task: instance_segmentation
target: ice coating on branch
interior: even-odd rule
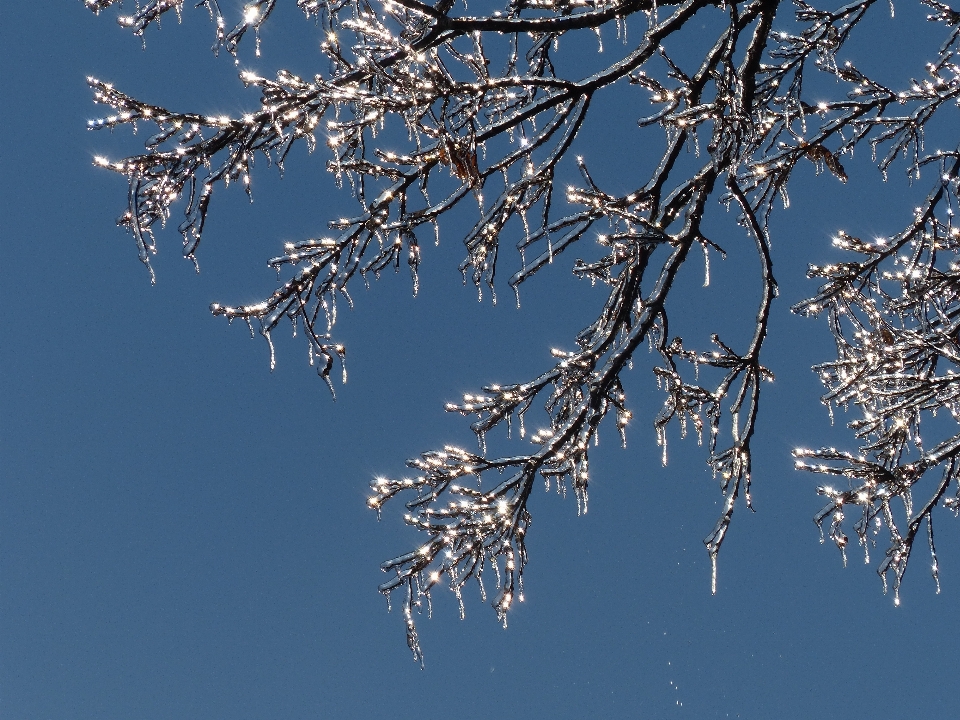
[[[858,453],[798,450],[799,468],[846,478],[848,489],[820,488],[830,502],[816,520],[845,551],[845,507],[864,511],[855,531],[866,551],[877,530],[887,528],[891,539],[880,574],[892,574],[896,598],[915,534],[925,522],[936,575],[931,512],[938,502],[960,510],[947,488],[955,487],[960,440],[924,428],[925,445],[920,444],[920,421],[940,408],[953,419],[958,326],[956,197],[959,150],[925,151],[921,142],[924,124],[959,97],[956,55],[960,14],[938,0],[924,0],[948,36],[918,82],[893,90],[843,58],[844,45],[874,5],[870,0],[824,9],[796,0],[791,32],[774,27],[789,9],[786,3],[752,0],[719,6],[709,0],[515,0],[484,16],[452,1],[297,2],[318,29],[323,60],[312,77],[243,71],[239,81],[259,97],[237,117],[174,111],[135,99],[91,77],[95,101],[110,108],[90,129],[156,124],[142,155],[94,163],[126,177],[129,205],[120,218],[148,268],[158,244],[153,232],[180,210],[184,256],[195,261],[212,198],[232,182],[249,193],[257,157],[281,169],[298,143],[322,156],[357,206],[268,261],[281,277],[274,292],[256,303],[211,305],[213,315],[242,320],[267,338],[274,366],[273,331],[286,317],[307,341],[309,361],[333,391],[332,369],[339,361],[345,382],[344,347],[334,339],[340,300],[352,305],[351,288],[407,263],[413,293],[419,291],[423,225],[463,240],[462,278],[495,299],[497,268],[511,244],[521,253],[509,282],[519,302],[519,286],[561,261],[597,290],[595,319],[548,358],[536,378],[485,387],[446,408],[469,419],[481,447],[476,453],[449,446],[409,460],[410,477],[376,479],[368,505],[378,513],[395,495],[406,497],[405,522],[422,533],[419,546],[384,563],[384,595],[399,591],[408,645],[422,663],[416,614],[431,607],[433,589],[448,586],[463,611],[465,586],[473,578],[485,602],[484,569],[496,576],[490,599],[501,622],[521,594],[532,489],[538,478],[561,493],[573,488],[579,513],[587,510],[590,447],[604,422],[615,426],[623,444],[632,419],[622,375],[635,364],[651,366],[664,397],[653,423],[664,461],[674,424],[683,439],[692,429],[702,444],[722,495],[721,514],[704,542],[711,560],[711,588],[717,590],[717,557],[741,495],[749,508],[753,442],[763,382],[774,378],[760,359],[776,289],[768,220],[775,206],[787,207],[789,178],[795,168],[810,162],[825,183],[848,183],[846,156],[867,142],[884,174],[904,155],[912,178],[924,167],[939,173],[933,190],[903,233],[873,242],[840,233],[837,243],[853,260],[810,269],[824,286],[797,311],[827,318],[837,340],[838,358],[817,368],[827,388],[826,403],[861,413],[850,425],[864,443]],[[728,209],[723,245],[746,238],[753,248],[751,298],[761,294],[744,339],[679,336],[682,308],[715,306],[716,298],[689,294],[674,283],[691,252],[703,251],[703,287],[710,287],[710,250],[726,256],[703,225],[718,204]],[[607,127],[597,96],[621,92],[629,107],[649,103],[632,134],[608,140],[635,153],[629,176],[615,181],[587,155],[575,156],[579,133],[592,122]],[[259,28],[271,17],[275,0],[250,0],[228,21],[218,3],[202,2],[214,20],[217,47],[237,56],[250,29],[260,55]],[[120,23],[139,35],[182,2],[152,0]],[[611,23],[618,39],[587,63],[565,49],[596,45]],[[829,77],[834,96],[811,98],[802,81],[816,71]],[[918,482],[937,468],[943,476],[923,503],[913,501]],[[514,452],[501,452],[496,429],[519,422]],[[112,0],[83,0],[96,13]],[[524,428],[528,411],[537,416],[532,436]],[[906,512],[906,521],[894,519],[894,499]]]
[[[827,313],[837,346],[838,359],[814,367],[827,389],[824,400],[830,407],[851,408],[859,415],[848,423],[863,444],[857,454],[830,448],[796,450],[797,468],[847,480],[847,490],[824,485],[817,490],[830,501],[814,518],[820,528],[829,519],[829,535],[846,559],[845,508],[856,508],[859,516],[853,528],[866,560],[880,530],[886,528],[889,538],[886,554],[878,569],[887,587],[887,574],[892,576],[896,603],[917,532],[925,523],[933,578],[939,590],[938,565],[933,537],[933,510],[939,502],[956,510],[957,499],[946,494],[952,485],[959,494],[958,459],[960,444],[955,425],[933,422],[938,410],[945,410],[954,421],[959,420],[960,309],[960,231],[953,223],[952,207],[956,206],[960,152],[935,154],[920,164],[936,163],[940,180],[908,227],[894,237],[865,241],[840,231],[833,244],[853,255],[848,263],[811,267],[808,274],[823,281],[819,294],[794,308],[800,313]],[[918,507],[913,498],[919,484],[930,471],[939,471],[940,479],[925,481],[930,498]],[[937,445],[924,447],[920,433],[922,426],[941,436]]]

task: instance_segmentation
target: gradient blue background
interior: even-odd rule
[[[942,593],[937,595],[918,554],[897,609],[855,549],[846,570],[833,546],[821,546],[811,517],[821,506],[814,477],[794,472],[789,452],[795,445],[853,444],[842,426],[831,430],[810,365],[832,355],[824,324],[791,316],[788,307],[815,289],[804,277],[805,263],[828,259],[831,232],[890,233],[905,224],[912,199],[903,182],[881,185],[864,152],[849,167],[849,184],[799,168],[790,208],[774,218],[776,275],[781,285],[766,360],[779,379],[766,387],[755,459],[754,515],[740,507],[721,556],[718,594],[710,596],[709,561],[701,543],[718,513],[720,494],[695,443],[670,432],[670,465],[662,468],[650,423],[661,401],[645,356],[627,379],[634,422],[624,451],[609,429],[593,455],[590,513],[578,519],[573,498],[534,494],[525,602],[512,611],[507,631],[471,590],[464,622],[450,593],[436,594],[433,619],[419,621],[427,669],[412,662],[400,618],[376,591],[381,561],[417,542],[390,508],[381,523],[363,506],[372,476],[403,473],[403,459],[443,443],[472,444],[463,419],[443,414],[442,404],[485,383],[524,380],[548,366],[550,345],[567,346],[602,301],[601,291],[569,278],[570,257],[563,257],[526,290],[519,313],[505,284],[495,308],[460,283],[460,243],[453,231],[425,251],[420,296],[413,299],[405,272],[355,292],[356,309],[342,314],[337,332],[348,348],[349,381],[333,403],[299,340],[278,342],[278,368],[270,374],[265,342],[208,315],[210,301],[244,302],[269,293],[275,280],[264,264],[285,242],[317,234],[351,203],[323,172],[324,155],[294,154],[284,180],[260,163],[252,207],[237,190],[218,193],[200,252],[201,275],[179,256],[179,237],[172,227],[161,233],[157,286],[151,287],[130,239],[113,226],[127,192],[123,179],[91,166],[92,156],[134,153],[146,134],[86,132],[85,119],[97,116],[83,78],[94,74],[141,98],[182,109],[237,113],[257,102],[241,89],[231,57],[210,54],[213,31],[205,12],[187,9],[182,26],[168,19],[146,44],[74,2],[5,3],[0,30],[0,304],[0,715],[4,720],[529,717],[572,718],[740,718],[947,717],[953,707],[959,656],[960,545],[952,519],[940,523]],[[685,341],[702,347],[713,328],[734,339],[750,332],[758,292],[751,241],[719,210],[714,238],[731,251],[705,292],[698,257],[683,277]],[[285,5],[264,29],[261,67],[311,71],[316,29]],[[616,178],[635,158],[602,136],[629,128],[646,109],[613,99],[595,109],[607,124],[585,132],[580,150],[603,179]],[[922,70],[894,66],[911,39],[881,11],[874,27],[900,33],[900,51],[878,55],[862,44],[859,59],[909,76]],[[906,4],[897,10],[915,22],[924,12]]]

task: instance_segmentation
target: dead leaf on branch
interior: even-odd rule
[[[800,148],[803,149],[803,154],[815,164],[819,174],[824,166],[843,183],[847,183],[848,177],[844,169],[837,156],[826,148],[819,144],[808,144],[801,141]]]

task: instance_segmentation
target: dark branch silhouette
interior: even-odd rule
[[[919,527],[925,523],[936,576],[932,515],[938,503],[960,513],[960,437],[957,433],[960,306],[959,230],[955,224],[960,149],[925,151],[922,131],[939,109],[956,107],[960,92],[957,53],[960,14],[938,0],[922,0],[947,36],[917,82],[893,89],[842,59],[844,45],[876,2],[861,0],[830,10],[776,0],[516,0],[471,16],[453,0],[297,1],[322,32],[326,69],[306,80],[280,69],[273,79],[244,71],[239,79],[260,94],[259,106],[241,117],[212,117],[149,105],[91,77],[94,98],[114,113],[90,123],[91,129],[150,123],[159,127],[141,156],[95,162],[129,179],[129,206],[118,222],[132,234],[147,267],[156,246],[153,228],[169,219],[173,203],[184,202],[183,255],[195,261],[212,195],[233,181],[249,190],[256,156],[282,166],[293,144],[326,145],[329,170],[351,188],[358,214],[330,222],[331,234],[288,244],[269,264],[287,277],[268,298],[251,305],[212,305],[214,315],[245,321],[268,339],[284,319],[303,331],[320,375],[333,390],[332,371],[344,361],[344,347],[333,338],[338,302],[351,303],[350,287],[406,262],[417,291],[422,236],[458,233],[467,251],[459,269],[481,292],[493,292],[502,240],[517,244],[523,265],[508,281],[515,291],[571,247],[584,247],[571,270],[608,293],[597,316],[537,378],[508,385],[491,385],[446,408],[468,418],[481,443],[476,453],[450,446],[419,455],[406,478],[375,480],[369,506],[377,511],[394,496],[406,497],[406,522],[424,533],[421,545],[382,564],[390,578],[379,588],[388,598],[399,591],[411,650],[422,659],[413,616],[437,586],[446,585],[460,600],[467,581],[494,574],[493,606],[501,620],[522,596],[531,493],[539,478],[561,491],[572,487],[581,512],[587,511],[589,450],[607,417],[623,438],[631,416],[621,378],[641,347],[654,349],[654,373],[667,398],[653,422],[666,459],[666,428],[672,421],[706,439],[708,461],[724,493],[721,514],[705,542],[714,567],[740,495],[750,506],[751,461],[763,381],[773,378],[761,358],[776,286],[768,221],[797,164],[809,160],[828,182],[848,182],[842,159],[866,142],[884,174],[901,155],[911,178],[931,168],[933,189],[900,234],[867,242],[840,232],[835,244],[851,255],[847,262],[809,268],[822,287],[794,311],[826,318],[836,340],[837,358],[816,367],[827,390],[824,402],[856,414],[850,425],[862,443],[858,451],[796,450],[798,468],[844,478],[846,489],[819,488],[830,503],[815,518],[844,551],[845,508],[860,508],[854,531],[866,552],[884,527],[890,538],[879,573],[899,588]],[[670,311],[684,302],[674,280],[694,249],[707,259],[724,251],[704,233],[704,215],[719,203],[756,245],[761,291],[753,336],[741,347],[712,334],[712,345],[694,350],[669,331]],[[637,154],[664,148],[651,173],[625,179],[633,189],[623,195],[600,188],[574,148],[600,93],[642,94],[654,109],[637,124]],[[276,0],[249,1],[238,20],[227,22],[215,0],[203,1],[215,23],[216,47],[232,53],[272,15]],[[183,2],[152,0],[118,20],[139,35]],[[489,430],[514,424],[523,443],[514,455],[488,453],[484,439]],[[578,63],[576,38],[585,33],[596,43],[606,35],[605,66]],[[813,72],[833,79],[833,99],[810,101],[802,81]],[[527,434],[523,417],[534,404],[546,408],[547,425]],[[473,227],[457,227],[445,217],[457,206],[475,207]],[[941,474],[922,502],[913,502],[914,486],[934,470]],[[97,13],[114,0],[84,0]]]

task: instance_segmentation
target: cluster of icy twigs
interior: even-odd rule
[[[481,445],[477,453],[449,447],[410,460],[411,477],[375,480],[369,505],[378,510],[396,494],[407,497],[405,521],[426,538],[416,549],[383,564],[392,575],[380,591],[401,592],[410,648],[422,659],[413,616],[441,583],[461,598],[465,582],[495,574],[494,607],[504,623],[511,604],[522,599],[531,490],[538,476],[561,491],[570,486],[586,512],[589,450],[608,415],[623,437],[631,417],[621,376],[644,347],[654,350],[654,372],[667,397],[654,423],[666,458],[666,429],[673,421],[707,439],[708,460],[724,492],[721,516],[705,541],[714,565],[741,493],[750,505],[751,451],[763,381],[773,377],[759,361],[776,292],[767,219],[797,165],[811,161],[829,182],[849,181],[844,158],[866,141],[884,173],[902,155],[911,177],[934,168],[935,185],[902,233],[868,243],[841,232],[836,242],[852,259],[809,269],[823,286],[796,311],[826,317],[837,342],[838,358],[817,368],[827,388],[826,402],[857,413],[850,424],[863,444],[857,453],[797,450],[799,468],[846,478],[847,489],[820,488],[831,503],[816,517],[843,550],[845,509],[859,508],[855,533],[866,550],[882,526],[891,536],[880,574],[892,573],[898,589],[918,528],[925,523],[933,552],[932,511],[939,502],[960,510],[960,499],[946,495],[958,477],[956,425],[927,419],[941,410],[956,418],[958,342],[958,228],[953,224],[960,151],[924,151],[922,131],[939,110],[954,111],[960,91],[956,53],[960,15],[938,0],[923,0],[948,36],[925,69],[926,78],[898,91],[841,59],[845,44],[877,2],[859,0],[832,10],[778,0],[518,0],[476,16],[453,0],[328,0],[297,0],[305,14],[319,23],[325,65],[310,79],[280,69],[272,79],[248,70],[240,80],[260,93],[259,106],[239,118],[177,112],[137,100],[93,78],[94,98],[114,113],[90,123],[94,129],[149,123],[158,127],[142,155],[96,163],[129,179],[129,205],[118,222],[134,236],[145,264],[156,250],[154,230],[182,202],[184,254],[194,260],[213,193],[233,181],[250,191],[256,158],[282,166],[295,143],[326,148],[329,169],[353,191],[358,214],[331,221],[331,234],[288,244],[269,264],[287,278],[263,301],[243,306],[213,305],[214,314],[247,322],[268,338],[284,318],[305,333],[311,360],[332,389],[331,370],[345,355],[333,336],[338,303],[351,302],[350,287],[391,267],[409,266],[416,292],[423,234],[439,238],[444,218],[457,206],[475,206],[475,223],[464,234],[463,278],[492,293],[502,240],[516,242],[523,264],[508,282],[515,289],[574,246],[580,251],[572,272],[607,290],[596,319],[537,378],[465,396],[447,409],[470,418]],[[704,217],[720,201],[749,235],[759,260],[761,293],[753,336],[739,348],[714,335],[707,350],[690,349],[671,331],[669,318],[688,299],[675,290],[675,278],[693,249],[708,258],[724,251],[705,234]],[[638,149],[637,177],[622,178],[623,194],[602,189],[573,149],[581,129],[604,118],[590,113],[594,98],[605,92],[642,95],[654,108],[619,145]],[[217,46],[236,54],[243,38],[271,18],[276,0],[250,0],[235,24],[227,23],[216,0],[203,0],[216,25]],[[147,0],[119,22],[140,35],[182,1]],[[490,454],[483,440],[491,429],[515,424],[524,447],[515,455]],[[836,98],[810,102],[802,80],[815,72],[835,79]],[[588,62],[577,37],[617,37]],[[922,504],[911,498],[921,479],[938,468],[943,474]],[[533,406],[545,408],[543,426],[528,436],[523,419]],[[921,424],[946,435],[940,443],[921,442]],[[99,12],[115,0],[84,0]],[[659,159],[644,157],[660,146]]]

